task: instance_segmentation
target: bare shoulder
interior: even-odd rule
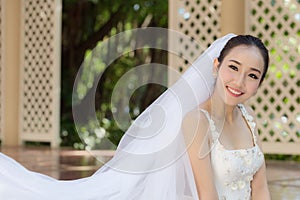
[[[209,123],[207,118],[203,110],[202,111],[199,107],[192,110],[186,114],[183,120],[182,125],[182,130],[186,141],[189,141],[190,144],[193,140],[193,144],[197,145],[202,142],[205,138],[206,140],[207,132],[209,129]]]
[[[255,111],[249,106],[245,106],[245,108],[249,114],[253,117],[253,121],[256,123],[257,123]],[[256,125],[254,133],[256,135],[258,144],[261,148],[261,141],[260,143],[257,127],[257,125]]]
[[[184,128],[199,127],[197,126],[201,125],[201,130],[208,127],[209,123],[208,124],[208,120],[204,112],[206,112],[198,107],[196,108],[195,108],[186,114],[183,119],[182,126]]]

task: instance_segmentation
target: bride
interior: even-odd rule
[[[242,104],[255,94],[265,76],[269,62],[268,51],[258,38],[248,35],[237,35],[229,34],[215,41],[193,64],[181,77],[181,78],[144,111],[127,130],[120,143],[113,158],[90,177],[69,181],[57,180],[47,176],[27,170],[21,165],[12,159],[0,153],[0,199],[8,200],[12,199],[33,200],[47,199],[68,200],[148,200],[215,199],[227,199],[231,200],[248,199],[270,199],[266,178],[264,158],[258,138],[254,115],[250,108]]]

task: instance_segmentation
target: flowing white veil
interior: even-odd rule
[[[198,199],[197,191],[195,186],[194,179],[188,156],[186,150],[189,142],[184,140],[181,130],[181,124],[185,114],[209,98],[213,89],[214,81],[212,74],[213,59],[218,57],[220,52],[229,39],[236,35],[229,34],[212,43],[210,47],[193,63],[179,79],[176,83],[169,88],[144,111],[133,123],[126,132],[119,144],[114,157],[101,168],[96,173],[90,177],[71,181],[59,181],[44,175],[29,171],[7,156],[0,154],[0,199],[24,199],[33,200],[37,199],[86,200],[95,199],[106,200],[110,199],[121,200],[135,200],[164,199],[168,200],[172,199]]]

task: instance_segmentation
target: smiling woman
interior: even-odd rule
[[[201,128],[194,127],[196,131],[195,139],[189,149],[189,154],[200,199],[270,199],[266,178],[264,159],[258,139],[256,126],[251,109],[242,104],[255,95],[267,72],[269,60],[268,51],[259,39],[249,35],[241,35],[231,38],[221,52],[219,57],[215,58],[213,70],[216,81],[214,90],[212,95],[209,99],[194,110],[188,113],[183,123],[183,130],[187,131],[192,124],[202,124]],[[198,110],[202,111],[202,115],[198,116]],[[207,128],[202,129],[205,123]],[[198,153],[201,145],[200,156]]]

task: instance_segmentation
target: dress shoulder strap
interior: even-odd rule
[[[244,118],[245,118],[248,125],[250,129],[253,136],[253,139],[256,145],[257,139],[255,133],[256,122],[255,124],[253,116],[249,114],[247,110],[243,104],[238,104],[238,106],[241,111]]]
[[[203,109],[200,109],[200,111],[202,111],[206,117],[209,123],[209,127],[212,135],[212,139],[214,142],[217,138],[218,140],[219,134],[220,133],[218,133],[216,128],[215,123],[212,118],[208,111]]]

